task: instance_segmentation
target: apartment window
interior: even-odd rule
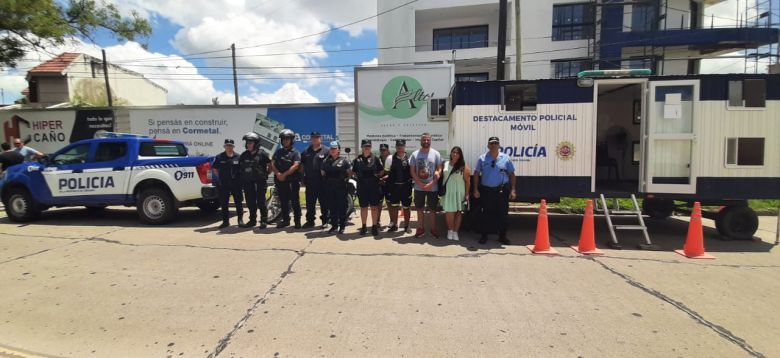
[[[490,78],[488,73],[465,73],[463,74],[456,74],[455,76],[455,80],[456,82],[479,81],[486,81]]]
[[[503,106],[505,111],[532,111],[536,110],[537,102],[537,84],[521,84],[519,85],[507,85],[502,88]]]
[[[764,166],[764,154],[765,138],[727,138],[726,147],[726,166]]]
[[[433,98],[435,99],[430,99],[429,104],[430,117],[447,117],[447,98]]]
[[[655,64],[656,62],[654,58],[650,57],[635,57],[628,60],[626,64],[621,67],[629,69],[650,69],[655,74]]]
[[[749,79],[742,81],[743,80],[729,81],[728,86],[728,103],[729,107],[760,108],[764,108],[766,105],[766,84],[764,79]]]
[[[593,15],[588,4],[569,4],[565,5],[557,5],[553,6],[552,41],[577,40],[592,38],[593,20]]]
[[[570,60],[560,60],[552,61],[553,73],[553,78],[563,78],[576,77],[579,72],[590,69],[590,61],[586,59],[572,59]]]
[[[649,4],[634,4],[632,8],[631,15],[632,19],[631,26],[631,31],[651,31],[657,29],[657,19],[656,13],[657,5],[653,3]]]
[[[479,25],[481,26],[459,27],[455,28],[433,29],[433,51],[444,50],[478,48],[488,47],[488,25]]]

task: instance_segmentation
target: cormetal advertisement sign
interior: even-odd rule
[[[269,153],[273,153],[278,146],[278,134],[284,129],[289,129],[296,133],[296,149],[303,150],[309,145],[310,133],[314,131],[321,132],[324,144],[336,139],[336,106],[311,106],[309,107],[257,107],[235,108],[180,108],[158,109],[130,109],[130,128],[133,133],[159,138],[183,141],[192,155],[215,155],[222,151],[222,147],[225,139],[233,139],[240,151],[242,146],[241,139],[246,132],[253,131],[261,136],[261,147]]]
[[[365,68],[355,68],[356,86],[356,99],[358,111],[358,140],[371,139],[375,148],[384,143],[393,148],[396,139],[406,139],[408,151],[418,149],[420,135],[426,131],[432,134],[432,147],[439,150],[446,150],[449,146],[448,121],[431,121],[430,100],[446,100],[454,80],[454,68],[450,65],[423,65],[421,66]]]

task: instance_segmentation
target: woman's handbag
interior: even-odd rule
[[[446,180],[443,180],[443,176],[439,178],[438,187],[438,197],[442,197],[446,195],[446,186],[449,179],[453,172],[452,169],[449,174],[447,176]]]

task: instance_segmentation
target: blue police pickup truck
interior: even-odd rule
[[[90,210],[101,210],[110,205],[136,206],[140,221],[149,224],[164,224],[173,220],[181,206],[197,206],[204,211],[214,211],[218,209],[216,188],[212,186],[211,157],[189,157],[184,143],[127,134],[104,133],[100,138],[78,141],[36,162],[28,162],[10,167],[0,177],[0,196],[10,219],[17,222],[24,222],[36,219],[41,212],[51,207],[84,206]]]

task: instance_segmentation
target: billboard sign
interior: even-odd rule
[[[11,143],[15,138],[20,138],[30,147],[47,154],[53,153],[71,143],[80,140],[94,138],[96,133],[103,131],[113,131],[115,122],[114,113],[111,109],[86,109],[84,110],[24,110],[16,111],[12,110],[0,111],[0,121],[2,122],[3,142]]]
[[[241,139],[245,133],[253,131],[259,134],[261,138],[260,146],[269,153],[273,153],[278,146],[278,134],[284,129],[289,129],[296,133],[296,148],[302,151],[309,145],[310,133],[314,131],[320,132],[324,143],[337,139],[336,132],[336,106],[309,106],[305,107],[279,107],[183,108],[130,109],[130,130],[135,134],[147,135],[152,137],[182,141],[189,148],[190,154],[211,156],[220,153],[225,139],[234,139],[238,150],[243,147]]]
[[[408,151],[419,149],[419,137],[424,131],[432,134],[432,148],[445,151],[449,146],[448,121],[431,121],[430,100],[447,99],[454,80],[454,66],[441,64],[397,67],[355,68],[356,88],[356,99],[358,110],[358,140],[371,139],[375,148],[380,144],[387,144],[393,148],[396,139],[406,139]]]

